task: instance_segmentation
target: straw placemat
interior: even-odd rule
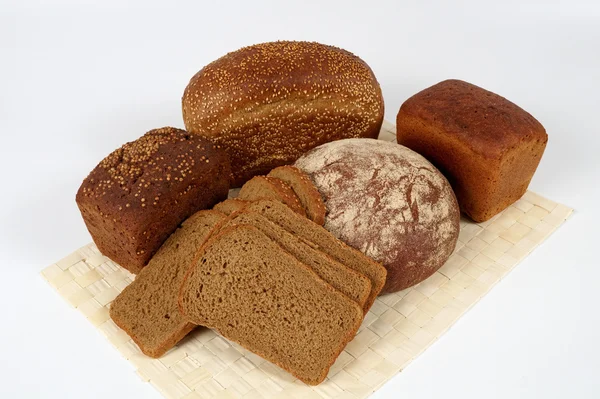
[[[446,264],[432,276],[415,287],[396,293],[379,297],[367,315],[356,337],[347,346],[331,369],[327,379],[317,387],[309,387],[279,368],[205,328],[198,328],[159,360],[146,357],[126,334],[109,319],[109,304],[135,277],[100,254],[92,242],[42,271],[42,275],[71,305],[77,309],[135,366],[140,377],[154,386],[168,399],[228,398],[365,398],[404,368],[448,329],[472,306],[524,258],[560,226],[573,210],[528,191],[521,199],[492,220],[477,224],[463,219],[456,250]],[[385,123],[379,139],[395,141],[393,124]]]

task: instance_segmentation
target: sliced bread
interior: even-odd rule
[[[227,215],[229,215],[234,212],[240,211],[250,202],[241,199],[235,198],[231,198],[223,201],[215,205],[212,209]]]
[[[255,212],[246,212],[242,211],[234,213],[220,224],[220,228],[242,224],[254,226],[259,230],[281,246],[285,250],[309,267],[326,282],[356,302],[363,308],[371,292],[371,284],[369,279],[362,274],[340,263],[312,246],[306,241],[299,237],[295,236],[263,216]]]
[[[320,193],[316,187],[311,181],[307,174],[296,167],[289,165],[274,168],[267,176],[278,178],[289,184],[299,199],[309,219],[320,225],[324,224],[326,213],[326,208]]]
[[[243,210],[258,213],[292,233],[315,244],[319,249],[341,263],[366,276],[371,282],[371,292],[364,308],[366,314],[385,284],[387,272],[383,265],[376,262],[359,251],[347,245],[338,239],[325,229],[306,218],[301,217],[277,201],[265,200],[259,200],[249,204]]]
[[[345,346],[354,336],[361,323],[363,315],[361,308],[354,302],[322,280],[311,270],[253,226],[238,225],[224,229],[205,243],[194,263],[187,273],[181,288],[179,299],[180,310],[190,322],[214,328],[226,338],[238,343],[251,351],[283,368],[307,384],[316,385],[324,380],[329,369]]]
[[[272,177],[262,176],[255,176],[243,185],[239,192],[238,199],[249,201],[253,201],[263,199],[269,199],[281,202],[286,205],[295,212],[303,216],[307,216],[303,208],[298,197],[291,188],[290,186],[280,179]]]
[[[110,306],[110,316],[117,325],[127,333],[140,348],[143,353],[154,358],[160,357],[193,329],[194,325],[185,320],[178,310],[177,299],[180,287],[186,272],[200,248],[209,235],[212,228],[227,216],[214,210],[203,210],[192,215],[170,236],[151,259],[147,266],[142,269],[134,281],[117,296]]]

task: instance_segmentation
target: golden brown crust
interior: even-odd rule
[[[210,137],[227,149],[232,161],[234,187],[238,187],[254,175],[265,174],[275,167],[291,163],[304,152],[326,142],[349,137],[377,137],[383,120],[383,100],[380,87],[372,71],[364,61],[345,50],[317,43],[301,42],[272,42],[246,47],[226,55],[203,68],[189,82],[182,99],[183,116],[186,128],[191,132]]]
[[[505,98],[471,84],[456,80],[449,80],[437,84],[409,98],[401,107],[397,116],[397,141],[426,157],[447,177],[453,188],[462,211],[476,222],[488,220],[521,197],[525,192],[543,154],[547,141],[547,135],[543,126],[528,113]]]
[[[310,179],[307,174],[303,172],[295,166],[285,165],[276,168],[269,172],[268,176],[279,178],[290,185],[298,197],[302,205],[306,212],[308,218],[320,225],[324,224],[326,213],[326,208],[321,195],[316,187]]]

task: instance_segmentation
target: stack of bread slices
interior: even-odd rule
[[[160,357],[198,325],[215,329],[222,335],[283,368],[307,384],[315,385],[324,380],[329,369],[345,346],[355,336],[364,316],[385,284],[387,270],[379,263],[343,243],[322,227],[325,217],[325,207],[318,191],[304,173],[290,165],[273,169],[267,176],[255,176],[242,187],[237,198],[223,201],[210,210],[202,210],[189,217],[167,240],[134,280],[111,304],[110,314],[115,323],[129,334],[144,353],[152,357]]]

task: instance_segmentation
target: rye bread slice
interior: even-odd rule
[[[321,195],[316,187],[312,182],[307,174],[295,167],[290,165],[286,165],[275,168],[269,172],[268,176],[278,178],[289,184],[298,197],[309,219],[320,225],[324,224],[326,213],[326,208]]]
[[[232,214],[215,229],[212,234],[216,233],[219,228],[242,224],[254,226],[263,233],[300,261],[312,269],[320,278],[345,295],[356,302],[363,308],[371,292],[371,284],[369,279],[362,274],[336,261],[324,253],[310,245],[310,243],[292,234],[263,216],[255,212],[248,212],[241,211]]]
[[[301,217],[279,202],[268,200],[258,200],[247,205],[244,210],[250,212],[256,212],[282,227],[291,233],[315,244],[320,250],[339,262],[364,275],[371,280],[371,292],[364,308],[365,313],[368,311],[385,284],[387,272],[383,265],[376,262],[359,251],[345,244],[324,228],[306,218]]]
[[[179,297],[180,310],[190,322],[216,329],[220,334],[286,370],[307,384],[316,385],[324,380],[330,367],[348,342],[353,338],[361,323],[363,315],[362,310],[357,304],[322,280],[311,270],[254,227],[245,225],[238,225],[224,229],[206,242],[184,280]]]
[[[301,204],[299,199],[290,186],[280,179],[272,177],[262,176],[255,176],[243,185],[237,198],[242,200],[253,201],[263,199],[269,199],[281,202],[286,205],[295,212],[303,216],[307,216]]]
[[[140,348],[143,353],[154,358],[160,357],[192,330],[195,326],[184,319],[178,309],[177,300],[180,287],[186,272],[200,248],[216,224],[225,219],[225,215],[213,210],[203,210],[192,215],[170,236],[151,259],[147,266],[143,268],[134,281],[117,296],[110,306],[110,315],[114,322],[129,335]]]
[[[218,211],[226,215],[230,215],[234,212],[240,211],[251,201],[246,201],[241,199],[235,198],[231,198],[223,201],[217,204],[213,208],[213,210]]]

